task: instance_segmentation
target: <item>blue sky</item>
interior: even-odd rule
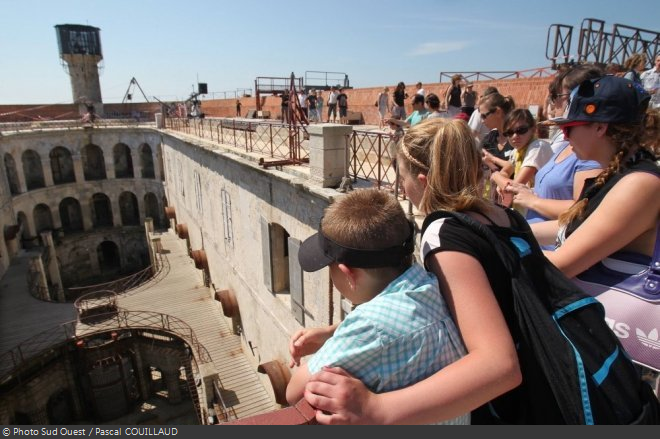
[[[581,23],[586,18],[604,19],[608,33],[616,23],[660,32],[660,3],[656,0],[547,0],[543,2],[510,0],[493,1],[471,0],[452,1],[436,0],[335,0],[329,1],[301,0],[214,0],[179,1],[161,0],[43,0],[0,0],[0,104],[67,103],[72,101],[70,82],[60,63],[54,25],[62,24],[83,24],[100,28],[104,62],[101,78],[102,97],[105,102],[121,102],[132,78],[136,79],[149,98],[156,96],[163,100],[186,99],[198,81],[208,83],[209,93],[253,88],[257,76],[304,76],[306,71],[346,72],[353,87],[366,87],[407,82],[439,82],[440,71],[476,71],[525,70],[551,65],[545,57],[548,28],[554,22],[574,26],[574,53]],[[139,91],[135,90],[135,102],[142,100]]]

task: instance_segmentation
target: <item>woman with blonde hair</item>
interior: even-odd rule
[[[646,69],[647,58],[644,53],[635,53],[628,58],[624,63],[623,67],[625,72],[624,78],[632,81],[637,84],[642,84],[641,75]]]
[[[305,397],[310,404],[318,409],[317,420],[321,423],[358,423],[373,424],[426,423],[439,422],[472,410],[472,423],[498,423],[491,415],[489,405],[494,407],[503,422],[515,422],[524,400],[525,388],[521,384],[521,372],[515,345],[516,340],[509,328],[513,317],[511,311],[500,307],[499,295],[511,291],[511,280],[493,248],[478,240],[459,222],[451,217],[431,222],[422,240],[422,258],[427,269],[435,273],[468,352],[465,356],[422,382],[400,390],[378,394],[371,393],[360,382],[339,368],[327,368],[314,376],[307,386]],[[481,197],[483,175],[480,152],[475,148],[472,132],[465,122],[455,119],[436,118],[425,121],[409,129],[399,143],[397,159],[402,188],[409,200],[425,215],[440,210],[463,212],[486,226],[505,230],[512,226],[506,211]]]

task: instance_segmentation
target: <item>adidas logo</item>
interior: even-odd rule
[[[646,347],[650,348],[654,350],[660,350],[660,345],[659,334],[658,329],[654,329],[647,335],[641,330],[637,328],[636,333],[638,340]]]

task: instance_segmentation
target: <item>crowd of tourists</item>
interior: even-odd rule
[[[392,93],[385,87],[376,102],[383,124],[396,132],[395,161],[403,194],[426,218],[421,232],[416,234],[396,199],[388,191],[355,190],[329,206],[318,232],[301,245],[299,260],[304,271],[316,271],[328,266],[333,285],[356,306],[341,323],[328,327],[302,329],[293,334],[289,348],[295,368],[286,396],[292,404],[303,398],[316,409],[316,420],[323,424],[393,424],[428,423],[471,424],[571,423],[566,413],[585,407],[583,423],[659,423],[658,373],[653,364],[632,362],[626,352],[608,358],[607,366],[589,374],[573,408],[561,396],[563,383],[547,382],[540,378],[561,369],[539,354],[545,333],[529,336],[539,316],[522,314],[516,295],[525,283],[513,274],[532,270],[552,292],[601,264],[614,261],[627,266],[631,277],[646,273],[658,248],[658,220],[660,216],[660,113],[658,106],[660,55],[649,70],[639,62],[628,69],[636,73],[612,74],[605,66],[578,64],[559,71],[548,89],[549,120],[539,123],[531,112],[491,87],[479,95],[458,75],[443,97],[425,93],[420,82],[414,96],[408,97],[401,82]],[[587,388],[598,387],[601,400],[609,390],[605,378],[619,360],[628,375],[627,393],[609,402],[623,406],[604,408],[593,395],[592,405],[585,409]],[[486,238],[491,231],[517,253],[513,264]],[[539,124],[550,127],[550,137],[541,139],[538,135]],[[551,299],[542,297],[539,313],[545,316]],[[414,113],[406,115],[405,100],[411,99]],[[525,265],[530,254],[537,268]],[[564,344],[556,346],[558,357],[563,355]],[[417,244],[419,265],[412,255]],[[599,339],[590,344],[596,352]]]

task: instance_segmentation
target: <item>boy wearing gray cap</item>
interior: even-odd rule
[[[379,393],[408,386],[427,377],[465,355],[466,350],[441,293],[435,276],[413,261],[414,241],[414,230],[399,203],[390,193],[376,189],[364,189],[352,192],[338,200],[327,208],[318,233],[304,241],[299,252],[299,260],[303,271],[314,272],[328,266],[333,283],[343,296],[351,301],[355,308],[337,327],[303,329],[292,336],[290,347],[293,363],[299,366],[294,373],[287,388],[287,399],[292,405],[301,399],[310,376],[326,367],[340,367],[365,383],[371,390]],[[468,424],[470,417],[468,413],[443,423],[456,424]],[[300,365],[300,357],[316,352],[306,364]]]

